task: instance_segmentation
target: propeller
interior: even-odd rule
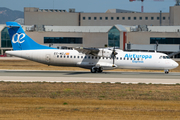
[[[115,50],[115,46],[114,46],[111,56],[112,59],[113,57],[113,64],[114,66],[116,55],[118,54]]]

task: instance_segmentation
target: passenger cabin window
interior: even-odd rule
[[[64,58],[66,57],[65,55]]]
[[[79,56],[76,57],[79,58]]]
[[[59,57],[62,58],[62,56]]]
[[[72,58],[72,56],[69,57]]]
[[[73,57],[76,58],[76,56]]]
[[[69,58],[69,56],[66,57]]]
[[[83,58],[83,56],[80,57]]]
[[[87,57],[90,59],[90,56]]]

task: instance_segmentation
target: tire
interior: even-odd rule
[[[96,69],[91,68],[91,73],[96,73]]]

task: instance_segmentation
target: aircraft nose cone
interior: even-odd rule
[[[174,61],[173,65],[174,67],[178,67],[180,65],[178,63]]]

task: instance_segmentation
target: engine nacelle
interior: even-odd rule
[[[111,57],[112,53],[112,50],[104,49],[100,49],[98,54],[96,54],[100,57]]]

